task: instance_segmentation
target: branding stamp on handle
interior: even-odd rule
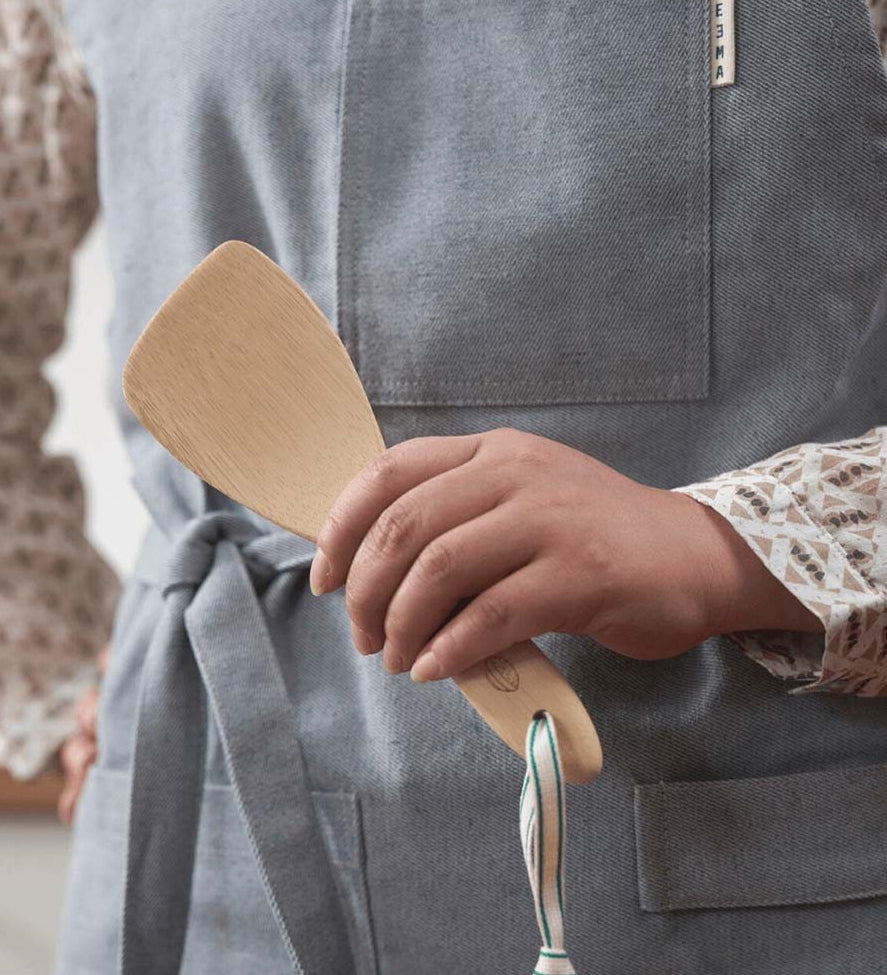
[[[722,87],[734,84],[736,55],[734,12],[734,0],[711,0],[710,50],[711,87]]]
[[[496,655],[484,660],[484,667],[487,679],[496,690],[507,693],[511,693],[519,689],[520,683],[520,674],[511,662],[501,655]]]

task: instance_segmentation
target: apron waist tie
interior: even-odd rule
[[[248,565],[259,574],[307,569],[313,552],[307,542],[285,532],[265,534],[236,513],[216,512],[190,521],[172,551],[163,588],[164,609],[146,656],[141,683],[133,762],[120,964],[121,975],[178,975],[184,950],[204,776],[208,701],[217,726],[236,802],[272,912],[297,975],[337,975],[353,971],[344,918],[314,808],[293,712]]]
[[[527,769],[520,800],[520,817],[521,839],[543,945],[533,975],[576,975],[564,947],[564,878],[565,800],[564,780],[554,721],[548,713],[542,713],[529,724],[526,742]]]

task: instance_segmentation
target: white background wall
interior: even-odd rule
[[[47,452],[71,454],[78,460],[88,499],[88,533],[102,553],[123,574],[131,566],[147,517],[129,482],[129,465],[108,404],[109,372],[104,332],[114,299],[104,231],[98,224],[84,243],[76,257],[66,344],[45,369],[58,396],[57,414],[44,442]],[[58,926],[61,912],[70,833],[52,817],[0,815],[0,975],[50,975]]]
[[[121,573],[129,571],[148,518],[129,481],[130,468],[109,403],[110,373],[105,333],[113,302],[113,285],[108,264],[107,245],[103,224],[94,227],[75,258],[73,286],[70,300],[66,344],[47,365],[46,373],[55,388],[58,399],[57,412],[44,440],[46,452],[70,454],[77,458],[88,499],[87,531],[98,548]]]

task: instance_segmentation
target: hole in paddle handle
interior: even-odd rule
[[[550,714],[556,722],[565,777],[568,782],[576,784],[591,782],[600,774],[602,766],[601,746],[593,721],[576,693],[561,673],[532,641],[524,641],[506,651],[478,663],[454,678],[463,694],[486,722],[518,756],[524,758],[527,727],[542,711]]]

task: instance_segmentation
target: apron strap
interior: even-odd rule
[[[188,645],[183,616],[191,592],[180,590],[167,595],[162,616],[149,647],[142,672],[130,794],[126,871],[119,968],[122,975],[178,975],[185,940],[202,789],[206,733],[204,698],[196,665]]]
[[[293,712],[268,628],[243,556],[253,555],[272,569],[307,567],[311,559],[284,539],[269,540],[235,515],[215,513],[192,522],[174,551],[164,591],[165,610],[148,652],[142,678],[133,765],[120,967],[121,975],[178,975],[184,950],[204,776],[207,698],[217,726],[237,806],[272,911],[295,972],[301,975],[353,972],[346,924],[315,812]]]
[[[544,713],[532,721],[528,729],[526,743],[527,770],[520,799],[520,819],[521,839],[530,883],[533,894],[542,945],[533,975],[576,975],[564,947],[564,889],[565,801],[564,781],[554,721],[550,714]]]

